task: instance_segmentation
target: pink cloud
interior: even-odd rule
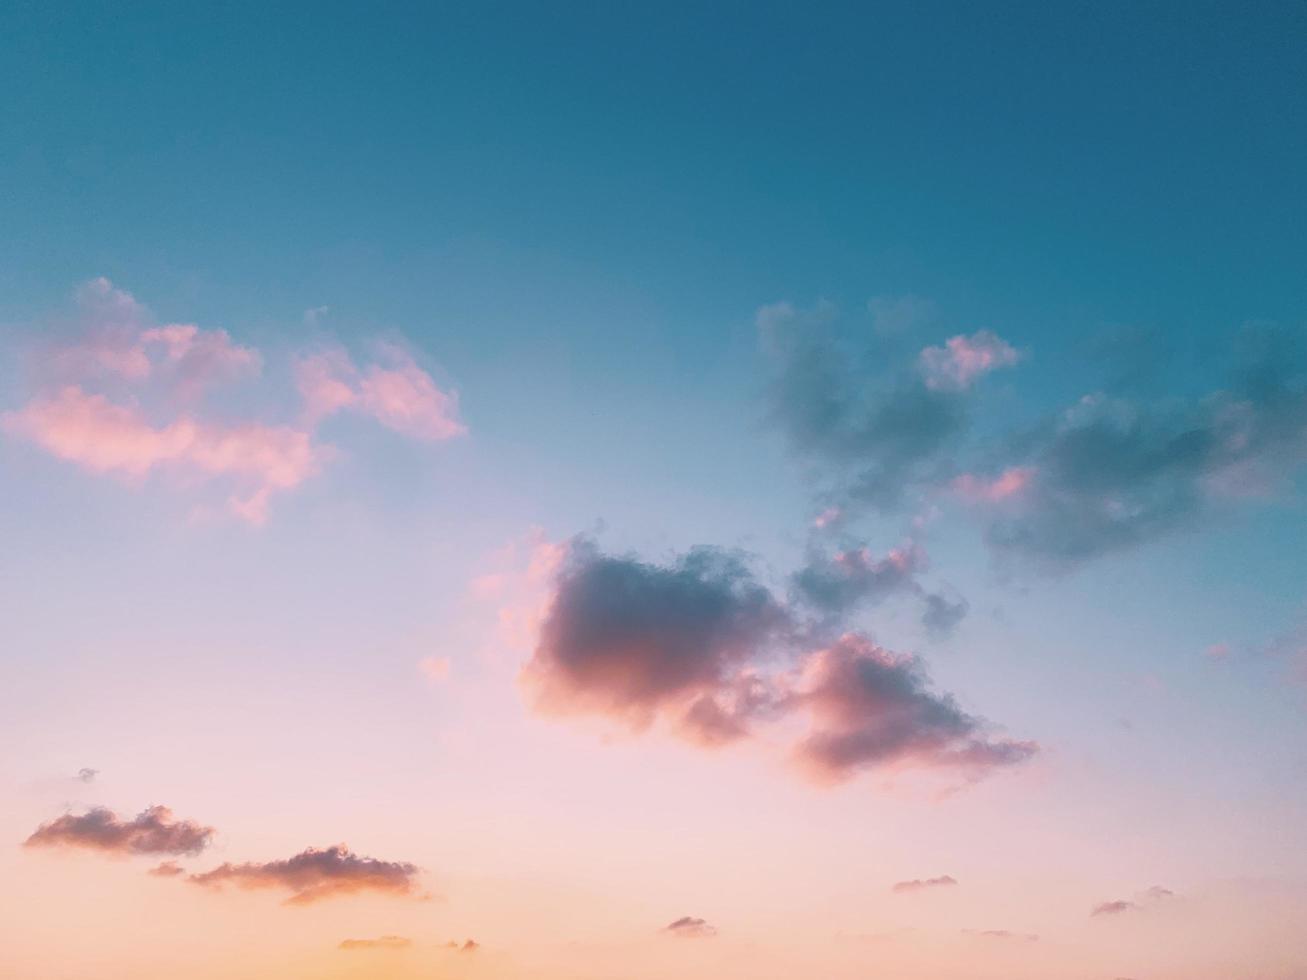
[[[897,893],[910,893],[933,888],[957,886],[958,882],[950,874],[926,879],[915,879],[897,882],[891,886],[891,891]]]
[[[996,477],[991,479],[969,473],[965,473],[955,478],[951,484],[951,489],[959,496],[972,502],[998,503],[1020,495],[1029,485],[1036,475],[1036,468],[1028,466],[1008,467]]]
[[[359,411],[401,434],[424,440],[439,441],[466,434],[466,429],[459,418],[457,393],[443,391],[408,353],[393,345],[384,345],[381,349],[385,365],[373,363],[361,371],[343,350],[326,351],[300,359],[296,365],[297,386],[304,401],[306,414],[313,422],[345,409]]]
[[[116,475],[137,484],[156,472],[168,472],[179,485],[212,484],[225,488],[227,512],[252,524],[265,522],[273,496],[296,487],[318,472],[333,450],[314,440],[314,427],[324,417],[347,407],[356,409],[401,432],[421,439],[445,439],[466,431],[457,418],[457,395],[443,392],[406,352],[393,345],[381,347],[381,361],[360,372],[343,351],[328,351],[295,361],[296,381],[305,403],[304,419],[295,424],[270,424],[260,421],[229,422],[212,419],[199,402],[208,389],[260,372],[263,357],[256,349],[236,343],[226,331],[183,323],[157,324],[146,307],[101,276],[77,289],[74,322],[82,331],[76,340],[36,351],[36,392],[24,406],[0,414],[0,429],[93,473]],[[210,506],[201,503],[194,512],[206,514]]]
[[[918,363],[928,388],[960,390],[967,388],[976,378],[999,368],[1016,364],[1020,359],[1021,353],[991,331],[982,330],[968,337],[960,335],[949,338],[942,346],[928,347],[920,352]]]
[[[232,510],[239,516],[257,523],[266,517],[267,498],[272,491],[291,489],[316,472],[324,456],[306,432],[287,427],[270,427],[255,423],[227,427],[202,423],[186,415],[161,425],[153,425],[135,405],[119,405],[99,394],[90,394],[72,385],[36,398],[20,410],[0,415],[0,427],[37,445],[57,457],[97,473],[117,473],[138,481],[157,468],[172,468],[183,474],[203,478],[228,477],[236,484],[238,495],[232,498]]]

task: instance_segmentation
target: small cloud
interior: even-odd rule
[[[1174,897],[1175,893],[1171,890],[1157,885],[1148,888],[1144,893],[1144,897],[1148,900],[1156,902],[1165,900]]]
[[[897,893],[911,893],[933,888],[958,886],[958,882],[950,874],[926,879],[915,879],[897,882],[891,886],[891,891]]]
[[[130,821],[122,820],[106,808],[96,807],[81,815],[66,814],[53,821],[41,825],[25,842],[25,847],[72,847],[126,855],[142,855],[159,854],[190,855],[199,854],[210,842],[215,830],[194,822],[173,820],[171,810],[165,806],[153,806],[143,811]]]
[[[356,855],[342,844],[323,849],[310,848],[288,859],[262,863],[224,864],[208,872],[191,875],[188,880],[195,884],[217,889],[229,884],[245,890],[278,889],[292,892],[285,904],[304,905],[328,898],[368,891],[386,893],[402,897],[415,897],[419,867],[406,862],[392,862]]]
[[[179,866],[175,861],[165,861],[150,869],[147,874],[155,877],[170,878],[179,876],[185,874],[185,869]]]
[[[1229,645],[1225,643],[1214,643],[1206,648],[1204,652],[1205,656],[1210,660],[1219,662],[1227,660],[1230,656],[1232,651]]]
[[[1098,904],[1091,910],[1091,917],[1112,916],[1116,916],[1139,907],[1133,902],[1122,900],[1115,900]]]
[[[471,953],[476,951],[481,945],[472,939],[467,939],[460,948],[460,952],[465,953]]]
[[[99,770],[87,767],[84,767],[78,770],[75,778],[84,783],[90,783],[94,781],[99,774]]]
[[[684,938],[710,938],[717,935],[717,930],[703,919],[689,916],[685,916],[674,921],[665,927],[662,931],[666,935]]]
[[[329,313],[330,307],[326,305],[316,306],[305,310],[303,316],[304,323],[309,326],[317,326],[321,319]]]
[[[918,365],[928,388],[939,390],[960,390],[968,388],[974,380],[994,370],[1016,364],[1021,358],[1021,353],[991,331],[982,330],[968,337],[960,335],[949,338],[943,346],[927,347],[919,354]]]
[[[338,944],[338,948],[342,950],[361,950],[384,949],[391,950],[407,948],[411,946],[412,942],[411,938],[395,935],[386,935],[371,939],[345,939]]]

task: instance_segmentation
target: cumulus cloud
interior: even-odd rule
[[[310,848],[288,859],[262,863],[224,864],[207,872],[191,875],[188,880],[198,885],[218,889],[228,885],[247,890],[271,889],[291,892],[285,904],[306,905],[328,898],[364,892],[375,892],[405,897],[415,897],[420,869],[411,863],[386,861],[356,855],[342,844],[322,849]]]
[[[919,354],[918,365],[927,387],[933,389],[966,389],[978,378],[997,369],[1016,364],[1021,357],[1018,351],[991,331],[980,331],[968,337],[960,335],[949,338],[942,346],[927,347]]]
[[[889,765],[957,769],[979,777],[990,770],[1027,761],[1037,750],[1035,743],[988,737],[983,722],[963,711],[951,696],[931,692],[920,659],[887,651],[863,636],[848,633],[833,644],[806,657],[792,700],[811,717],[811,731],[797,746],[798,759],[811,774],[823,781],[842,781],[860,770]]]
[[[342,950],[372,950],[377,949],[392,950],[408,948],[413,944],[411,938],[395,935],[385,935],[376,938],[366,939],[345,939],[338,944],[338,948]]]
[[[165,806],[151,806],[130,820],[123,820],[106,808],[96,807],[81,815],[65,814],[54,820],[43,824],[25,841],[25,846],[33,848],[80,848],[121,855],[194,855],[200,853],[210,842],[215,829],[187,820],[174,820],[170,809]]]
[[[99,770],[88,767],[80,768],[75,778],[84,783],[90,783],[94,781],[99,774]]]
[[[621,717],[637,728],[647,727],[659,712],[685,712],[700,698],[721,693],[740,668],[782,634],[788,624],[787,616],[768,590],[759,584],[740,557],[717,549],[697,548],[666,566],[600,554],[589,541],[576,539],[560,570],[553,599],[541,628],[537,647],[523,675],[539,709],[552,713],[592,712]]]
[[[547,713],[599,715],[641,731],[656,722],[701,745],[716,746],[748,738],[759,725],[775,723],[786,732],[805,719],[808,727],[793,751],[803,770],[822,782],[837,782],[864,770],[881,767],[946,769],[974,778],[1030,758],[1036,745],[992,737],[984,721],[963,711],[951,697],[932,692],[919,659],[886,651],[861,634],[847,633],[813,650],[811,643],[825,625],[802,620],[754,577],[743,557],[716,549],[698,548],[664,565],[605,555],[586,539],[577,539],[560,565],[535,650],[523,671],[523,680],[538,709]]]
[[[891,886],[891,891],[898,893],[911,893],[934,888],[955,886],[959,883],[952,876],[944,875],[926,879],[914,879],[897,882]]]
[[[663,928],[662,932],[667,935],[680,938],[710,938],[717,935],[717,930],[703,919],[689,916],[685,916],[674,921]]]

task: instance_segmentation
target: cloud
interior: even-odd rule
[[[788,618],[768,590],[757,583],[741,557],[718,549],[696,548],[667,566],[603,555],[587,540],[576,539],[559,572],[554,595],[541,628],[535,651],[522,676],[538,708],[548,713],[596,713],[623,718],[635,729],[646,727],[662,712],[684,714],[697,699],[724,691],[737,670],[783,632]]]
[[[848,633],[814,650],[809,644],[825,625],[802,620],[757,581],[741,555],[700,547],[663,565],[604,555],[587,539],[575,539],[559,568],[535,649],[521,676],[536,709],[547,714],[587,714],[610,718],[638,732],[657,722],[686,739],[710,747],[747,739],[759,725],[775,723],[786,734],[795,727],[790,721],[807,719],[808,727],[795,746],[795,755],[805,772],[823,782],[838,782],[862,770],[881,767],[947,769],[975,778],[1032,757],[1035,744],[989,737],[985,722],[963,711],[951,697],[930,691],[920,660],[886,651],[861,634]]]
[[[1019,455],[991,482],[974,475],[954,488],[990,505],[986,539],[999,554],[1066,568],[1195,525],[1223,505],[1272,496],[1307,459],[1307,361],[1300,338],[1269,328],[1247,328],[1240,337],[1230,385],[1202,396],[1142,402],[1095,393],[1085,396],[1033,433],[1012,442],[1012,451]]]
[[[186,478],[228,478],[235,491],[228,501],[234,513],[256,524],[266,519],[268,497],[274,492],[292,489],[319,471],[326,453],[313,443],[308,433],[289,427],[270,427],[255,423],[233,426],[206,424],[184,414],[163,425],[153,425],[137,407],[115,404],[102,395],[87,393],[73,384],[33,399],[21,410],[0,415],[0,427],[11,434],[21,436],[55,456],[96,473],[115,473],[137,481],[156,470],[169,469]]]
[[[911,893],[933,888],[957,886],[958,882],[952,876],[944,875],[927,879],[914,879],[897,882],[891,886],[891,891],[898,893]]]
[[[42,824],[25,842],[25,847],[73,847],[126,855],[194,855],[200,853],[210,842],[215,830],[189,820],[178,821],[173,819],[171,810],[164,806],[151,806],[129,821],[120,820],[111,810],[96,807],[81,815],[66,814],[50,822]]]
[[[342,844],[323,849],[310,848],[288,859],[262,863],[224,864],[207,872],[191,875],[188,880],[195,884],[217,889],[230,885],[246,890],[273,889],[291,892],[285,904],[304,905],[328,898],[368,891],[407,897],[415,896],[420,869],[409,863],[383,861],[354,854]]]
[[[892,550],[878,558],[864,547],[837,552],[829,558],[820,554],[810,554],[807,564],[794,575],[792,581],[798,598],[813,608],[842,617],[859,605],[874,603],[896,593],[911,592],[918,588],[915,575],[926,566],[925,552],[912,542]]]
[[[150,869],[147,873],[152,876],[166,878],[176,877],[186,874],[185,869],[173,861],[165,861]]]
[[[859,608],[877,604],[892,596],[905,594],[919,597],[925,605],[922,621],[932,635],[946,635],[965,617],[969,605],[963,600],[952,601],[941,595],[930,593],[918,582],[917,575],[929,565],[925,549],[910,541],[878,558],[865,546],[844,549],[828,555],[818,547],[810,547],[806,563],[791,578],[794,601],[814,612],[828,624],[838,624]]]
[[[1114,900],[1101,903],[1095,906],[1091,911],[1091,917],[1112,916],[1119,915],[1138,907],[1134,902],[1123,900]]]
[[[99,774],[99,770],[88,767],[84,767],[78,770],[75,778],[84,783],[90,783],[94,781]]]
[[[967,388],[978,378],[997,369],[1016,364],[1021,356],[1016,349],[992,332],[982,330],[968,337],[960,335],[949,338],[942,346],[928,347],[919,352],[918,365],[927,387],[931,389],[958,390]]]
[[[345,939],[338,944],[338,948],[342,950],[362,950],[383,949],[390,950],[403,949],[412,946],[411,938],[395,935],[385,935],[371,939]]]
[[[770,414],[794,450],[842,502],[866,504],[884,510],[898,506],[906,495],[946,483],[954,474],[955,464],[948,454],[969,425],[967,385],[928,384],[928,376],[878,360],[874,370],[856,371],[853,360],[835,343],[830,327],[836,312],[827,303],[805,312],[786,302],[760,308],[756,320],[764,349],[771,361]]]
[[[343,410],[357,411],[404,435],[423,440],[438,441],[466,434],[466,428],[459,418],[458,393],[443,391],[406,351],[392,344],[378,345],[382,363],[374,363],[360,370],[344,350],[334,349],[300,358],[295,365],[296,382],[309,418],[316,421]]]
[[[664,934],[680,938],[710,938],[717,935],[717,930],[703,919],[689,916],[685,916],[674,921],[661,930]]]
[[[348,405],[405,434],[420,439],[443,439],[466,431],[457,418],[457,395],[444,393],[406,352],[393,345],[380,345],[379,361],[360,372],[345,357],[347,384],[333,380],[331,357],[319,354],[298,365],[308,421],[277,423],[233,420],[204,406],[208,390],[259,374],[264,360],[258,350],[235,343],[226,331],[182,323],[157,324],[146,307],[102,277],[80,286],[76,298],[78,336],[72,341],[42,346],[34,356],[36,388],[24,405],[0,413],[0,430],[93,473],[115,476],[137,486],[157,474],[166,475],[176,487],[216,486],[225,489],[227,511],[256,525],[267,519],[271,497],[293,489],[320,472],[334,453],[315,439],[314,426],[323,416]],[[315,376],[310,368],[321,361],[324,365]]]
[[[950,696],[931,692],[918,658],[893,653],[856,634],[847,634],[829,647],[807,656],[799,671],[799,680],[791,700],[810,715],[812,730],[799,743],[796,754],[802,766],[817,779],[831,782],[845,780],[858,771],[883,766],[957,769],[977,778],[992,770],[1021,763],[1034,756],[1038,746],[1031,742],[987,737],[984,722],[964,712]]]

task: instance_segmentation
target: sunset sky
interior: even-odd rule
[[[1302,980],[1307,977],[1307,9],[1300,4],[122,4],[0,4],[0,977],[26,980],[357,980],[427,978],[570,980]]]

